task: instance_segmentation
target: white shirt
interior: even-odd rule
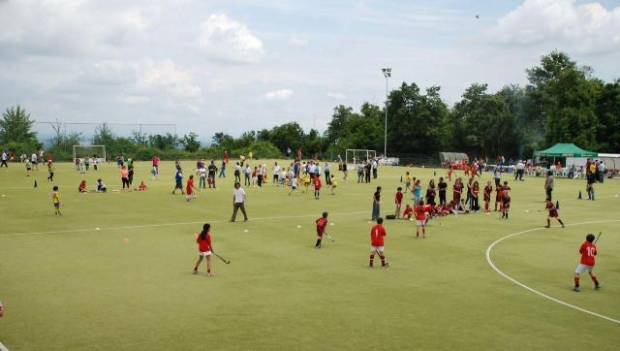
[[[273,169],[273,173],[274,175],[278,174],[279,176],[280,171],[280,167],[279,165],[275,165]]]
[[[245,194],[246,194],[243,188],[239,187],[241,188],[235,189],[233,190],[233,194],[235,199],[235,203],[243,203],[245,200]]]

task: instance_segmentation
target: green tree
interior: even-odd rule
[[[182,139],[181,137],[180,143],[184,146],[185,151],[191,152],[195,152],[199,150],[201,145],[199,141],[197,140],[198,136],[198,135],[190,131],[189,135],[184,135]]]
[[[214,147],[220,147],[230,149],[232,149],[234,142],[234,138],[231,136],[227,134],[220,132],[216,132],[212,138],[212,144],[210,144]]]
[[[176,148],[179,142],[178,138],[170,133],[166,133],[166,135],[157,134],[155,135],[149,135],[149,143],[151,147],[162,150],[170,150]]]
[[[306,151],[306,146],[304,143],[305,133],[299,124],[295,122],[291,122],[274,127],[269,133],[269,141],[284,154],[289,146],[292,150],[296,150],[301,147]]]
[[[534,103],[530,112],[538,118],[545,131],[545,140],[548,146],[560,142],[572,142],[586,149],[597,149],[597,141],[593,136],[597,135],[601,126],[595,113],[597,100],[600,93],[599,86],[591,77],[592,71],[588,66],[578,67],[576,62],[571,60],[567,54],[555,51],[549,55],[543,56],[541,60],[541,65],[527,70],[529,81],[528,92]]]
[[[104,145],[111,150],[114,148],[115,137],[111,129],[107,123],[103,123],[103,124],[95,128],[95,133],[92,139],[93,144],[98,145]]]
[[[28,143],[37,142],[36,138],[36,134],[32,129],[35,121],[31,119],[30,115],[18,105],[7,109],[3,114],[3,118],[0,122],[0,141],[3,143]]]
[[[620,150],[620,78],[612,83],[608,83],[598,82],[600,93],[597,103],[596,113],[600,123],[605,128],[599,128],[596,139],[599,143],[599,151],[606,152],[610,152]]]

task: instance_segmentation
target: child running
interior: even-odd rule
[[[573,290],[576,292],[580,292],[580,274],[587,271],[595,285],[595,289],[598,290],[601,288],[598,280],[593,270],[595,263],[595,257],[597,254],[597,249],[594,243],[596,237],[592,234],[587,234],[585,242],[581,246],[579,250],[581,257],[580,262],[577,267],[574,274],[574,286]]]
[[[325,233],[328,221],[327,216],[328,218],[328,212],[323,212],[321,217],[317,219],[316,220],[317,240],[315,246],[316,249],[320,249],[322,247],[321,245],[323,236]]]
[[[337,188],[338,184],[336,177],[332,174],[330,178],[331,178],[331,194],[334,195],[335,195],[335,189]]]
[[[52,195],[53,203],[55,210],[55,215],[62,215],[61,210],[61,205],[60,198],[59,187],[58,186],[54,186]]]
[[[210,277],[214,275],[212,268],[212,261],[211,256],[213,251],[211,239],[210,229],[211,225],[208,223],[204,223],[202,232],[197,236],[196,242],[198,243],[199,251],[199,258],[194,267],[192,274],[198,274],[198,268],[203,259],[206,259],[207,263],[207,271],[206,275]]]
[[[381,260],[382,267],[387,268],[390,266],[386,261],[384,251],[384,238],[386,235],[386,231],[383,225],[383,217],[378,217],[376,225],[372,227],[370,235],[371,239],[371,250],[369,263],[369,267],[373,268],[374,257],[376,252],[378,254]]]
[[[548,211],[547,224],[544,228],[550,228],[550,222],[552,218],[555,218],[561,225],[563,229],[565,226],[563,222],[559,216],[558,210],[554,203],[552,202],[550,198],[546,198],[546,202],[545,209]]]
[[[186,186],[186,198],[188,202],[190,201],[194,198],[196,198],[194,184],[194,175],[190,175],[187,181]]]

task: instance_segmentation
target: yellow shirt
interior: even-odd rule
[[[53,203],[60,203],[60,196],[59,192],[55,191],[52,196],[53,198]]]

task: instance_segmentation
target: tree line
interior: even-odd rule
[[[485,157],[491,159],[498,155],[523,158],[532,156],[533,151],[551,146],[558,142],[572,142],[585,149],[602,152],[620,152],[620,79],[607,83],[595,77],[592,69],[585,65],[579,65],[564,52],[554,51],[542,57],[539,65],[525,70],[529,83],[525,86],[510,84],[495,92],[489,92],[487,83],[474,83],[465,90],[460,99],[451,108],[442,100],[439,86],[429,87],[423,91],[414,83],[404,83],[389,93],[384,107],[365,102],[356,113],[352,107],[341,105],[334,107],[332,117],[324,134],[312,128],[307,134],[296,121],[266,129],[245,132],[237,138],[222,132],[215,133],[210,145],[201,145],[197,134],[191,133],[181,136],[167,134],[148,135],[133,131],[131,137],[117,137],[106,124],[99,126],[90,140],[94,144],[105,145],[110,155],[124,154],[139,159],[149,159],[154,153],[165,159],[205,157],[220,158],[226,149],[232,157],[245,154],[250,150],[260,158],[282,158],[290,149],[294,153],[300,148],[306,157],[332,158],[348,149],[372,149],[382,152],[384,144],[385,114],[387,108],[387,147],[389,156],[410,157],[417,155],[433,157],[440,151],[464,152],[473,157]],[[7,108],[0,122],[0,139],[3,148],[28,154],[41,148],[42,144],[32,129],[34,121],[21,105]],[[50,150],[57,159],[70,159],[72,147],[86,138],[80,133],[63,133],[58,120]]]

